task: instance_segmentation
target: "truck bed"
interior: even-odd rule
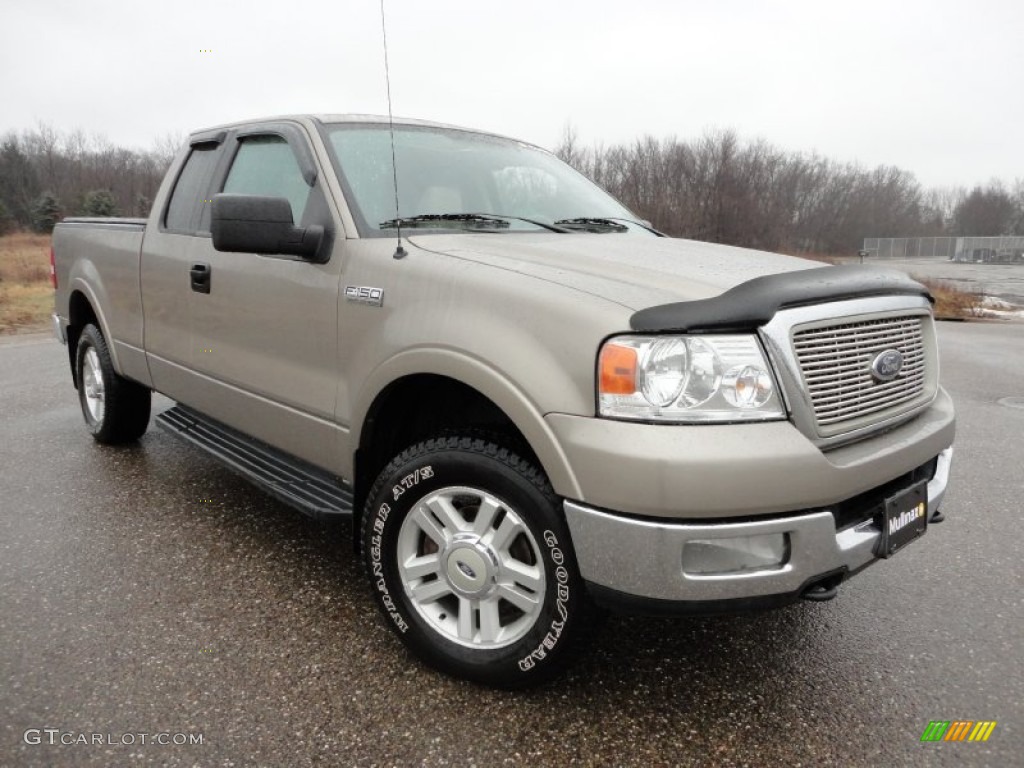
[[[146,219],[130,218],[69,218],[58,224],[52,233],[57,284],[55,303],[57,313],[76,322],[76,312],[71,300],[72,295],[77,292],[85,296],[100,315],[98,319],[110,345],[112,354],[120,363],[131,362],[118,368],[128,375],[144,375],[145,367],[134,364],[143,358],[143,320],[140,285],[140,256],[146,225]]]

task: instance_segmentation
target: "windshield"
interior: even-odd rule
[[[399,202],[397,215],[389,128],[387,124],[327,124],[326,128],[336,167],[362,236],[394,236],[397,224],[418,232],[465,230],[503,233],[518,231],[595,232],[650,232],[637,222],[635,215],[586,178],[549,153],[521,142],[454,129],[398,125],[394,129]],[[578,221],[603,221],[608,225],[580,227]],[[508,222],[497,227],[487,216]]]

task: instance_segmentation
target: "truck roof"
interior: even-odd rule
[[[313,114],[298,114],[282,115],[254,118],[215,125],[190,132],[192,137],[246,125],[278,121],[314,121],[327,124],[332,123],[354,123],[389,124],[389,117],[385,115],[359,114]],[[392,121],[395,125],[421,126],[463,131],[492,136],[526,144],[522,140],[496,133],[450,124],[413,118],[394,117]]]

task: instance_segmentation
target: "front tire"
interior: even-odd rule
[[[151,392],[148,388],[122,377],[115,371],[105,338],[97,326],[90,324],[83,328],[77,344],[76,367],[79,401],[87,427],[96,441],[106,444],[119,444],[136,441],[148,428],[151,404]]]
[[[539,469],[497,443],[480,438],[448,437],[428,440],[404,451],[384,469],[370,492],[362,520],[362,548],[378,605],[407,648],[424,662],[447,673],[489,685],[516,688],[538,684],[561,672],[577,652],[593,616],[577,566],[558,498]]]

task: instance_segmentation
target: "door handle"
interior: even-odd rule
[[[203,263],[193,263],[190,269],[191,285],[192,290],[197,292],[209,294],[211,283],[211,268],[209,264]]]

